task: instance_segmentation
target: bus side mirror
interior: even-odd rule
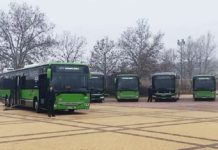
[[[48,68],[47,71],[47,78],[50,79],[51,79],[52,75],[51,68]]]
[[[114,78],[114,83],[116,83],[116,78]]]

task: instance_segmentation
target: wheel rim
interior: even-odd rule
[[[6,101],[6,105],[9,105],[9,99],[7,97]]]
[[[35,110],[38,111],[38,102],[36,100],[35,105]]]

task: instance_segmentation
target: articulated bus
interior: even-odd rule
[[[42,109],[47,109],[48,105],[47,95],[48,87],[52,86],[55,92],[55,99],[54,110],[68,110],[72,111],[82,109],[89,109],[90,103],[90,93],[88,88],[88,84],[90,75],[88,65],[69,63],[50,63],[42,65],[34,66],[16,70],[5,73],[0,74],[0,98],[5,101],[5,105],[9,106],[20,105],[22,106],[33,107],[37,113]]]
[[[156,73],[152,75],[152,87],[154,91],[153,96],[155,100],[155,101],[159,101],[170,100],[177,101],[179,98],[179,78],[175,73],[169,72],[163,72],[161,73]]]
[[[116,83],[115,81],[116,89],[116,95],[117,101],[127,100],[138,101],[139,99],[139,79],[137,75],[131,74],[121,74],[116,77]]]
[[[216,97],[216,80],[214,76],[206,75],[197,75],[199,76],[194,76],[193,79],[193,96],[194,100],[201,100],[199,99],[206,100],[211,100],[215,101]]]
[[[104,100],[104,75],[101,73],[93,73],[95,72],[91,73],[90,83],[89,86],[91,94],[91,101],[94,101],[102,103]]]

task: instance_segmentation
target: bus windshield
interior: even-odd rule
[[[103,91],[104,85],[104,80],[103,76],[92,76],[90,80],[90,89],[92,90],[96,90]]]
[[[194,90],[215,90],[215,79],[212,77],[199,77],[195,79],[194,80],[194,87],[193,85]]]
[[[175,76],[165,75],[161,75],[163,76],[157,76],[153,77],[153,85],[155,90],[174,90],[175,88]]]
[[[117,84],[118,88],[116,89],[121,90],[138,90],[138,78],[136,77],[119,77],[118,80],[118,86]]]
[[[65,65],[62,66],[57,65],[59,66],[54,66],[52,67],[53,71],[52,74],[52,78],[51,82],[54,87],[55,90],[60,91],[84,91],[88,90],[88,67],[86,66]]]

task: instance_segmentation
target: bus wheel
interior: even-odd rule
[[[39,105],[37,100],[35,100],[34,103],[34,108],[37,113],[41,112],[40,111]]]
[[[67,110],[70,112],[68,113],[71,113],[76,112],[74,111],[76,110],[72,109]]]
[[[216,98],[212,98],[211,102],[212,101],[216,101]]]
[[[9,104],[9,99],[7,95],[5,97],[5,106],[7,106],[8,108]]]
[[[179,100],[177,99],[173,99],[172,102],[177,102]]]

